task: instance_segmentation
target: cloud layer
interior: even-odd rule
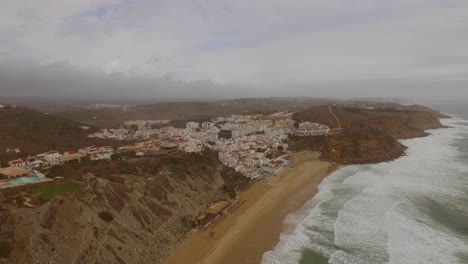
[[[195,0],[191,1],[175,0],[3,0],[0,4],[0,89],[7,95],[19,95],[20,90],[33,94],[60,95],[111,95],[131,96],[130,87],[143,96],[175,97],[234,96],[285,96],[289,95],[350,96],[447,96],[446,89],[455,97],[467,94],[465,90],[468,71],[468,2],[460,0],[397,0],[393,1],[299,0],[282,1],[278,0]]]

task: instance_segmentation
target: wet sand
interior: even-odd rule
[[[318,153],[297,153],[293,166],[286,172],[281,175],[272,177],[267,180],[258,182],[250,188],[239,195],[240,200],[246,201],[234,209],[218,223],[204,230],[198,231],[187,238],[176,248],[168,259],[167,264],[259,264],[264,252],[272,249],[277,243],[284,226],[283,222],[287,215],[298,210],[316,194],[318,186],[324,177],[337,168],[337,164],[325,162],[317,160]]]

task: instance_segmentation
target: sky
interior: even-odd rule
[[[468,1],[462,0],[281,0],[8,0],[0,0],[0,96],[74,97],[87,98],[123,97],[146,98],[198,98],[296,96],[329,97],[402,97],[455,99],[468,98]]]

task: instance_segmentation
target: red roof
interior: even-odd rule
[[[45,153],[43,153],[47,155],[58,154],[58,152],[56,151],[50,151]]]
[[[9,163],[16,164],[28,163],[30,161],[26,158],[19,158],[21,159],[17,159],[15,160],[9,161]]]
[[[77,154],[78,152],[74,150],[70,150],[72,151],[68,151],[65,153],[72,154]]]

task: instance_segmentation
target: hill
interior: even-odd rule
[[[93,139],[86,136],[98,129],[91,126],[86,130],[81,127],[87,125],[59,117],[47,115],[37,111],[25,108],[7,106],[0,109],[0,161],[4,162],[18,156],[25,156],[47,151],[53,149],[64,151],[82,146],[97,144],[98,145],[113,145],[122,143],[111,140]],[[11,154],[5,153],[5,148],[18,147],[23,152],[19,154]]]
[[[54,113],[55,115],[79,122],[81,122],[101,127],[114,127],[127,120],[144,119],[165,119],[174,120],[176,124],[186,121],[204,121],[219,116],[229,116],[233,114],[268,114],[279,111],[296,111],[305,109],[312,106],[318,105],[329,104],[335,102],[331,100],[311,98],[248,98],[242,99],[215,101],[160,102],[153,104],[141,105],[130,107],[124,110],[108,109],[91,110],[85,109],[81,110],[65,111]]]

